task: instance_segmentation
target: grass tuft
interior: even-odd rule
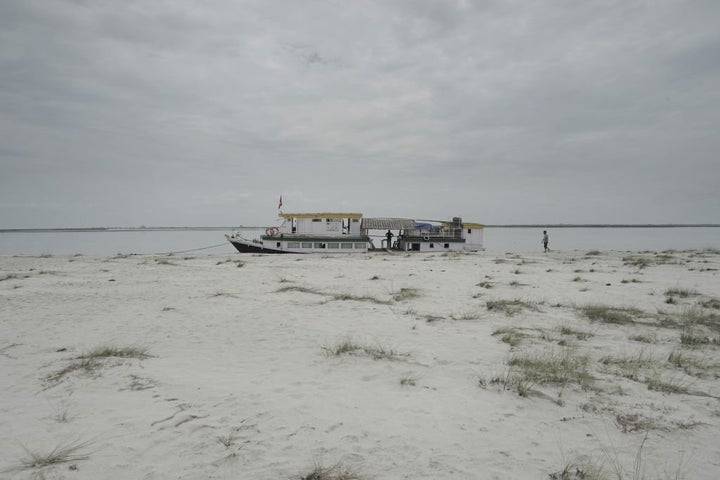
[[[720,332],[720,314],[713,312],[706,312],[701,308],[693,307],[683,311],[680,316],[680,321],[687,326],[702,325],[714,330]]]
[[[701,305],[703,308],[720,310],[720,300],[713,298],[710,299],[702,302],[701,301]]]
[[[686,298],[692,296],[696,296],[700,294],[697,291],[693,290],[677,288],[671,288],[665,291],[664,295],[669,297],[672,296],[677,296],[682,298]]]
[[[678,368],[683,370],[686,374],[698,377],[700,377],[709,366],[707,362],[702,359],[689,355],[681,351],[674,350],[669,355],[667,361],[670,364]]]
[[[515,315],[524,309],[534,310],[537,311],[538,309],[535,303],[528,302],[517,299],[511,300],[490,300],[486,302],[486,306],[487,310],[493,311],[493,310],[502,312],[509,316]]]
[[[52,373],[45,377],[45,380],[56,383],[60,381],[69,374],[74,372],[91,373],[103,367],[102,363],[92,359],[81,359],[83,360],[76,361],[57,371]]]
[[[549,384],[560,385],[577,384],[584,388],[588,387],[593,381],[588,369],[589,357],[584,355],[577,355],[572,349],[562,349],[562,350],[539,354],[525,353],[512,355],[507,364],[520,370],[522,380],[540,385]]]
[[[102,360],[109,358],[128,358],[143,359],[151,357],[145,348],[137,347],[100,346],[75,358],[73,362],[61,369],[46,376],[44,380],[54,383],[59,382],[69,374],[74,372],[91,373],[96,371],[105,366]]]
[[[20,463],[20,469],[36,469],[58,464],[84,460],[88,458],[88,455],[81,453],[91,442],[76,442],[59,445],[49,452],[43,453],[36,452],[23,447],[26,453],[25,457],[21,458]]]
[[[138,347],[126,347],[104,346],[100,346],[92,350],[77,357],[79,359],[95,359],[115,357],[120,358],[128,358],[145,359],[150,357],[146,348]]]
[[[176,266],[177,264],[178,263],[171,262],[169,259],[165,258],[156,258],[155,260],[156,264],[161,265],[165,265]]]
[[[619,371],[618,373],[623,377],[634,380],[638,380],[640,371],[645,368],[655,367],[658,363],[657,359],[648,354],[643,346],[636,355],[616,356],[605,356],[600,358],[599,362],[607,366],[615,366]]]
[[[658,428],[657,423],[650,418],[638,413],[631,413],[627,414],[616,414],[615,421],[617,425],[623,433],[643,432]]]
[[[624,265],[637,267],[638,268],[645,268],[653,264],[652,260],[646,257],[640,256],[627,256],[622,258]]]
[[[327,355],[331,356],[352,355],[364,355],[376,360],[384,359],[389,360],[394,360],[410,356],[406,353],[400,353],[393,349],[379,345],[370,345],[357,343],[353,340],[349,338],[343,340],[334,346],[328,347],[323,347]]]
[[[420,290],[416,288],[401,288],[399,291],[393,294],[394,301],[400,301],[412,299],[416,298],[420,296]]]
[[[715,338],[697,333],[694,329],[690,327],[686,327],[681,334],[680,339],[681,345],[688,347],[699,347],[709,345],[720,345],[720,338],[716,337]]]
[[[657,343],[658,339],[656,333],[647,333],[643,334],[637,334],[629,336],[629,340],[630,340],[642,343],[653,344]]]
[[[330,467],[324,467],[318,464],[314,466],[313,470],[305,475],[301,476],[299,480],[360,480],[367,479],[367,477],[360,474],[353,469],[352,469],[339,463]]]
[[[492,335],[494,336],[501,335],[501,341],[513,347],[519,346],[521,342],[524,335],[517,330],[513,328],[501,328],[494,331]]]
[[[688,383],[675,379],[664,379],[658,374],[646,377],[645,382],[649,390],[667,393],[683,394],[688,393]]]
[[[587,305],[580,308],[580,310],[589,320],[599,322],[614,324],[630,324],[634,323],[633,317],[642,314],[640,310],[633,308],[629,308],[613,307],[605,305]]]
[[[559,327],[559,332],[563,335],[571,335],[575,336],[579,340],[586,340],[589,338],[594,336],[592,333],[578,330],[572,328],[572,327],[565,325]]]
[[[290,285],[286,285],[276,290],[277,293],[290,292],[296,292],[313,294],[320,295],[325,295],[321,291],[314,289],[306,287]]]
[[[385,300],[381,300],[374,297],[365,295],[361,296],[358,296],[346,293],[336,294],[332,296],[331,300],[340,301],[357,301],[374,303],[383,305],[387,305],[392,302]]]

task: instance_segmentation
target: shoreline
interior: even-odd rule
[[[176,231],[215,231],[248,230],[257,230],[267,228],[262,226],[244,226],[200,226],[188,227],[184,226],[130,227],[69,227],[47,228],[0,228],[0,233],[58,233],[69,232],[73,233],[88,232],[111,232]],[[720,228],[720,224],[707,224],[486,224],[483,228],[601,228],[716,228]]]

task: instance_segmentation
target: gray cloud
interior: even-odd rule
[[[277,195],[284,194],[286,210],[347,209],[373,215],[401,215],[443,218],[458,214],[486,223],[559,222],[719,222],[720,197],[714,184],[720,170],[716,157],[720,143],[714,131],[720,117],[720,32],[720,4],[713,1],[521,2],[517,1],[293,2],[232,1],[152,3],[25,0],[0,3],[0,222],[3,226],[260,224],[273,220]]]

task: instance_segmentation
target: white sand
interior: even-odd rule
[[[647,433],[640,465],[647,478],[715,479],[720,477],[720,346],[683,347],[679,341],[688,311],[709,325],[694,325],[696,338],[720,339],[720,312],[707,301],[720,298],[720,254],[691,252],[673,253],[668,263],[640,268],[623,264],[624,253],[551,252],[522,254],[412,255],[375,254],[331,257],[282,255],[250,256],[0,257],[0,477],[10,479],[285,479],[306,476],[316,463],[328,466],[338,462],[376,479],[542,479],[574,462],[584,472],[593,463],[614,477],[619,468],[631,479],[636,455]],[[508,377],[510,356],[564,351],[589,358],[590,386],[529,383],[530,396],[519,396],[515,385],[506,390],[494,380]],[[151,358],[102,358],[97,370],[70,372],[54,383],[46,378],[77,361],[79,355],[107,346],[146,348]],[[632,325],[589,321],[577,307],[593,304],[641,308]],[[83,458],[44,467],[22,468],[31,451],[42,456],[58,446],[89,442],[75,453]],[[377,359],[362,354],[331,356],[326,352],[346,338],[362,346],[391,348],[398,357]],[[485,306],[487,301],[516,299],[537,304],[512,315]],[[653,378],[687,390],[688,394],[649,390],[646,380]],[[520,344],[512,348],[496,330],[515,326]],[[667,304],[665,292],[671,287],[696,293]],[[621,369],[621,360],[645,358],[642,368]],[[338,293],[372,298],[388,304],[362,300],[333,300]],[[417,298],[392,299],[407,288],[419,289]],[[684,369],[667,361],[672,351],[682,353]],[[313,292],[277,291],[285,287],[305,287]],[[639,335],[651,338],[652,344],[629,339]],[[561,327],[588,335],[563,333]]]

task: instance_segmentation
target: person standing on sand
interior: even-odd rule
[[[549,237],[548,236],[547,231],[543,231],[543,234],[542,243],[544,247],[544,252],[548,252],[549,250],[548,245],[549,241]]]

